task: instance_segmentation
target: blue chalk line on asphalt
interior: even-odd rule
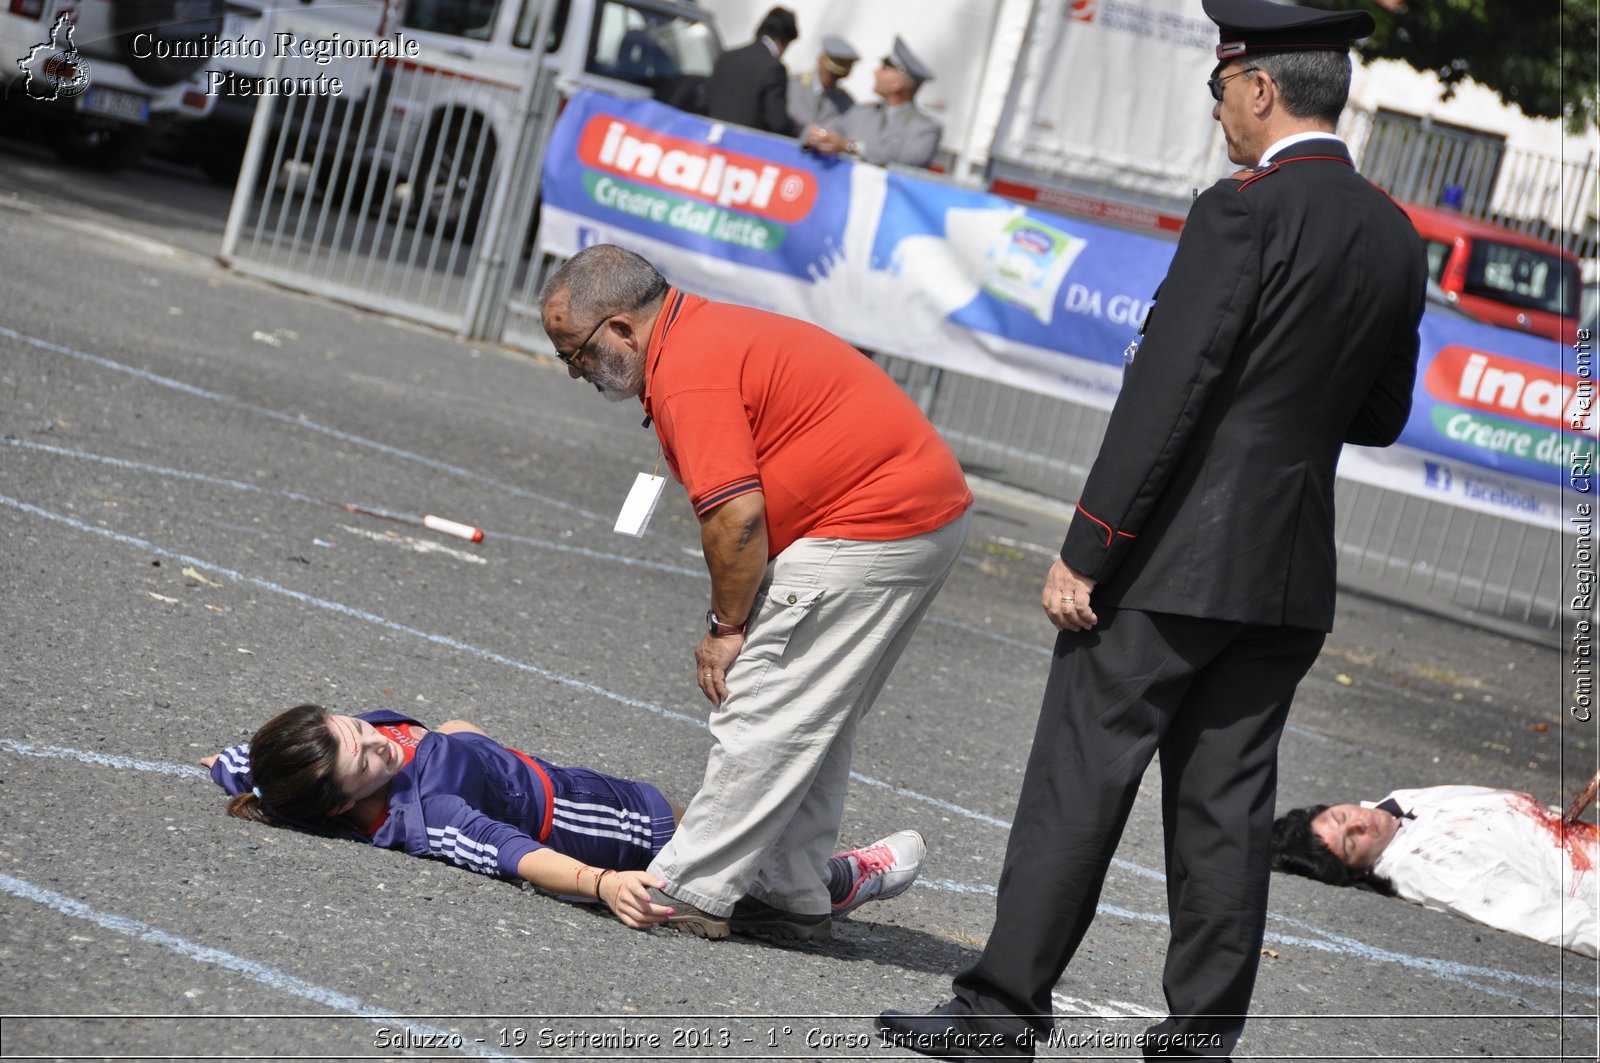
[[[0,494],[0,505],[195,567],[335,613],[360,620],[597,695],[621,704],[704,728],[704,720],[634,698],[454,639],[413,628],[357,608],[307,594],[197,558],[161,548],[146,540],[96,526]],[[1304,945],[1326,951],[1356,955],[1377,962],[1404,966],[1496,996],[1514,996],[1505,991],[1485,986],[1475,980],[1482,978],[1560,991],[1563,983],[1514,972],[1409,956],[1336,935],[1310,924],[1284,919],[1293,926],[1321,936],[1322,940],[1284,938],[1282,943]],[[1003,829],[1010,829],[1010,822],[852,771],[851,779]],[[1164,873],[1116,858],[1112,866],[1154,881],[1165,882]],[[1140,920],[1165,922],[1165,916],[1129,911],[1102,904],[1100,912]],[[12,740],[0,740],[6,748],[22,752]],[[984,892],[976,888],[963,886],[959,892]]]
[[[28,440],[8,438],[0,441],[19,449],[101,464],[121,469],[227,488],[238,491],[326,507],[332,503],[301,492],[264,486],[247,481],[154,464]],[[485,528],[487,537],[595,560],[685,577],[704,583],[709,578],[706,569],[680,566]],[[1007,645],[1048,656],[1053,652],[1050,648],[1027,642],[958,621],[930,614],[925,622],[949,627]],[[423,519],[418,515],[392,512],[369,506],[364,507],[378,514],[416,523]],[[254,533],[256,529],[239,529]]]
[[[1481,979],[1519,984],[1530,987],[1562,991],[1568,987],[1558,980],[1527,975],[1516,972],[1410,955],[1376,947],[1295,919],[1269,912],[1269,918],[1318,936],[1314,939],[1268,931],[1264,937],[1267,943],[1306,948],[1331,953],[1352,955],[1377,962],[1391,964],[1436,975],[1491,995],[1526,1003],[1519,994],[1475,981]],[[1168,918],[1160,913],[1139,912],[1101,901],[1097,907],[1097,915],[1168,926]],[[919,878],[916,886],[964,894],[997,896],[995,886],[980,886],[948,880]],[[1120,866],[1165,879],[1161,873],[1124,863]]]
[[[701,720],[440,635],[430,634],[343,604],[321,599],[195,558],[162,549],[143,540],[102,529],[0,495],[0,503],[177,560],[311,604],[594,693],[622,704],[704,727]],[[434,459],[176,380],[1,327],[0,334],[40,348],[133,376],[187,394],[254,412],[293,426],[301,427],[565,509],[601,524],[610,520],[567,503]],[[1561,983],[1505,971],[1409,957],[1332,934],[1317,927],[1273,915],[1328,940],[1320,941],[1269,935],[1269,939],[1336,952],[1349,952],[1379,961],[1417,967],[1488,992],[1496,992],[1459,976],[1498,978],[1548,988],[1561,988]],[[16,440],[6,440],[13,445],[148,472],[318,504],[323,501],[297,492],[266,488],[241,481]],[[496,532],[496,538],[699,578],[705,575],[696,570]],[[1008,821],[853,772],[851,779],[1003,829],[1011,828]],[[1049,649],[954,621],[930,616],[929,620],[1037,653],[1050,654]],[[1115,858],[1112,865],[1141,877],[1164,882],[1164,873]],[[1127,912],[1104,905],[1099,909],[1107,914],[1166,922],[1164,916]],[[188,766],[164,765],[161,771],[205,774]],[[961,886],[958,892],[993,893],[992,887]],[[1327,738],[1292,726],[1285,729],[1319,739]],[[20,744],[0,739],[0,745],[21,753]],[[934,888],[954,888],[960,884],[951,883]],[[109,757],[101,763],[128,759]]]
[[[393,1017],[395,1013],[378,1008],[349,995],[304,981],[283,971],[210,946],[203,945],[135,919],[98,910],[85,903],[0,872],[0,889],[16,898],[42,905],[68,917],[83,920],[102,928],[178,954],[184,958],[237,973],[271,988],[356,1017],[384,1021],[435,1043],[452,1044],[450,1031]],[[513,1059],[462,1037],[459,1052],[466,1055],[502,1059]]]
[[[247,481],[186,470],[15,438],[6,438],[3,443],[20,449],[103,464],[111,467],[204,484],[325,507],[336,504],[296,491],[267,487]],[[504,532],[487,528],[484,533],[492,538],[603,561],[704,580],[708,578],[704,569],[694,569]],[[392,512],[373,506],[362,507],[384,516],[396,517],[412,523],[421,523],[422,515]]]
[[[88,524],[0,494],[0,504],[165,558],[179,562],[310,605],[407,635],[589,693],[596,694],[620,704],[702,727],[706,726],[703,720],[650,702],[611,691],[596,684],[566,676],[527,662],[522,662],[450,637],[420,630],[357,608],[314,596],[270,581],[250,576],[200,558],[165,549],[143,539]]]
[[[187,394],[258,414],[283,423],[317,432],[345,442],[369,448],[390,456],[415,463],[570,512],[592,522],[611,524],[612,518],[604,517],[562,500],[525,489],[443,461],[321,424],[302,416],[296,416],[141,369],[25,334],[0,325],[0,337],[11,338],[40,349],[70,357]]]
[[[1558,981],[1492,968],[1478,967],[1380,949],[1292,918],[1269,913],[1271,918],[1318,936],[1311,938],[1269,932],[1265,939],[1271,943],[1350,955],[1432,974],[1490,995],[1526,1003],[1519,994],[1481,983],[1475,979],[1519,983],[1535,988],[1561,990],[1565,987]],[[0,749],[21,755],[57,759],[74,760],[92,765],[209,780],[209,773],[200,767],[118,756],[66,747],[42,746],[0,737]],[[993,897],[998,892],[994,886],[965,883],[946,879],[919,878],[918,887],[961,894]],[[1163,914],[1139,912],[1101,901],[1097,908],[1097,914],[1165,926],[1168,921]],[[1118,866],[1158,879],[1165,879],[1161,873],[1119,860]],[[981,817],[984,822],[1004,823],[989,817]]]

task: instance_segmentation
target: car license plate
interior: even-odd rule
[[[149,111],[149,98],[133,93],[101,88],[90,88],[83,98],[82,108],[84,112],[134,123],[143,124],[148,123]]]

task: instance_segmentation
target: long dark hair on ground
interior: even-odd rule
[[[330,714],[320,706],[305,703],[283,712],[262,726],[249,741],[251,772],[256,791],[235,795],[228,804],[229,816],[279,826],[303,827],[321,822],[347,800],[334,779],[338,746],[328,724]]]

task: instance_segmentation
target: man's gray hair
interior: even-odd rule
[[[660,273],[643,257],[615,245],[601,244],[584,249],[569,259],[547,280],[540,293],[541,310],[555,294],[566,290],[569,301],[569,316],[575,322],[597,322],[609,316],[626,313],[645,307],[665,295],[669,286]]]
[[[1348,52],[1325,49],[1300,51],[1274,52],[1250,56],[1249,62],[1269,75],[1278,88],[1285,110],[1294,117],[1305,119],[1319,119],[1336,124],[1347,102],[1351,78],[1351,63]]]

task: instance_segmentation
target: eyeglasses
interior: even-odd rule
[[[612,315],[601,319],[591,331],[584,341],[568,352],[555,351],[556,355],[563,364],[569,366],[580,356],[602,327],[616,315]]]
[[[1208,80],[1207,85],[1214,100],[1219,102],[1223,99],[1224,89],[1224,82],[1241,75],[1258,72],[1261,68],[1253,67],[1248,67],[1219,78],[1214,76]]]

